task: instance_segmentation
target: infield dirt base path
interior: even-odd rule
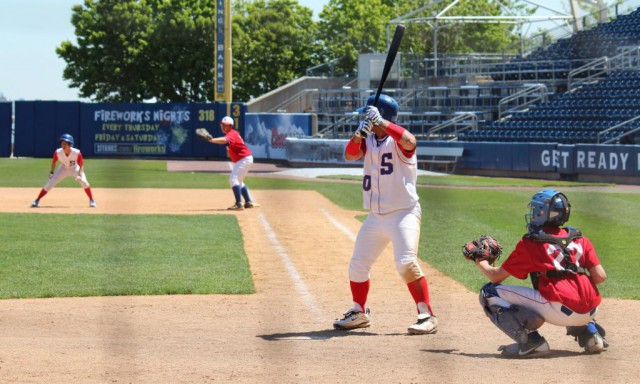
[[[117,213],[160,214],[233,214],[238,217],[257,292],[252,295],[192,295],[0,300],[0,383],[407,383],[637,383],[640,379],[639,348],[639,301],[606,299],[597,318],[606,327],[611,348],[600,355],[584,355],[575,341],[560,328],[545,324],[541,329],[554,351],[547,359],[501,360],[496,348],[511,341],[489,322],[478,305],[477,295],[424,263],[433,307],[439,319],[440,329],[436,335],[409,336],[405,329],[416,320],[415,308],[407,288],[395,271],[390,247],[373,267],[370,300],[373,324],[368,329],[346,332],[332,330],[332,322],[351,305],[347,271],[354,238],[360,226],[356,212],[345,211],[313,191],[252,191],[253,197],[263,207],[239,212],[227,212],[231,191],[171,189],[152,190],[96,189],[94,193],[99,207],[90,209],[81,188],[57,188],[44,198],[39,209],[28,208],[38,189],[1,188],[0,212],[113,214]]]

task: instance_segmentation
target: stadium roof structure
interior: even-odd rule
[[[502,6],[505,16],[493,16],[475,15],[453,16],[448,15],[449,11],[464,0],[436,0],[409,13],[391,20],[388,24],[409,23],[425,23],[434,25],[438,24],[461,23],[493,23],[526,24],[545,21],[561,21],[573,25],[575,31],[581,29],[580,20],[580,5],[584,4],[590,6],[600,9],[600,21],[604,21],[608,18],[607,4],[602,0],[566,0],[571,8],[571,13],[569,13],[551,8],[540,3],[540,1],[528,0],[516,0],[515,3],[523,3],[537,7],[538,10],[546,11],[547,14],[542,15],[540,11],[535,14],[526,16],[517,15],[508,7]],[[449,2],[443,10],[430,17],[412,17],[423,11],[439,4]]]
[[[539,22],[559,22],[561,27],[572,28],[574,32],[583,29],[582,18],[580,14],[580,5],[587,5],[599,9],[598,21],[603,22],[608,19],[608,9],[603,0],[566,0],[571,9],[571,13],[557,10],[544,5],[540,1],[528,0],[514,0],[518,4],[529,5],[537,7],[536,15],[518,15],[510,8],[502,6],[505,16],[466,15],[458,16],[449,15],[450,11],[464,0],[436,0],[411,12],[389,21],[387,27],[387,40],[390,41],[390,24],[425,23],[433,29],[433,39],[434,59],[438,58],[437,43],[437,34],[438,30],[452,24],[463,23],[507,24],[528,25]],[[442,3],[447,4],[443,9],[429,17],[414,17],[425,10],[430,9]],[[521,36],[525,35],[521,30]],[[558,0],[557,4],[562,3]]]

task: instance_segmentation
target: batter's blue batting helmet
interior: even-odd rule
[[[399,106],[395,99],[385,94],[381,94],[378,100],[377,107],[379,111],[381,116],[386,120],[393,122],[395,122],[397,117],[398,113]],[[372,95],[367,99],[366,106],[370,106],[373,105],[375,99],[375,95]],[[363,113],[366,107],[358,109],[358,112]]]
[[[549,189],[539,191],[533,196],[531,201],[528,206],[531,210],[530,213],[525,215],[525,219],[527,223],[527,227],[529,231],[534,231],[544,226],[560,226],[569,220],[571,206],[567,198],[563,193]]]
[[[64,134],[59,138],[59,142],[65,141],[66,142],[73,147],[74,141],[73,137],[69,134]]]

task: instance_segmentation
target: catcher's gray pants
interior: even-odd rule
[[[597,311],[597,307],[586,313],[579,313],[575,312],[558,302],[551,302],[542,297],[539,291],[532,288],[519,286],[496,284],[486,284],[482,289],[482,293],[488,304],[507,308],[513,305],[527,308],[534,312],[551,324],[559,326],[583,326],[592,321]]]

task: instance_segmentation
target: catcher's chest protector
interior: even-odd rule
[[[547,277],[562,277],[567,273],[572,273],[587,274],[587,270],[581,267],[579,267],[571,260],[569,252],[566,247],[574,240],[583,237],[581,231],[572,227],[567,227],[568,235],[564,237],[557,237],[544,232],[528,233],[522,236],[536,242],[547,243],[552,243],[558,246],[562,251],[565,263],[564,270],[554,270],[539,272],[532,272],[530,275],[532,283],[534,289],[537,289],[539,277],[541,273],[545,273]]]

